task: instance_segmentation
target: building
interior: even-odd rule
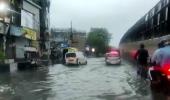
[[[71,43],[70,41],[70,46],[73,47],[78,48],[78,50],[83,51],[84,51],[85,47],[86,39],[86,32],[77,31],[73,31],[72,36]]]
[[[0,21],[0,35],[1,41],[0,46],[0,50],[3,51],[6,57],[6,58],[11,59],[19,60],[25,58],[25,53],[28,51],[33,52],[37,52],[37,54],[41,56],[42,52],[42,48],[41,44],[45,44],[44,39],[42,39],[42,37],[46,37],[46,33],[48,36],[49,32],[49,11],[50,1],[48,0],[0,0],[0,2],[1,4],[1,1],[7,3],[10,9],[5,12],[6,13],[0,14]],[[39,17],[42,16],[43,16],[43,18]],[[48,40],[47,37],[46,40]]]
[[[77,48],[79,50],[84,50],[86,39],[86,32],[84,32],[73,29],[67,28],[69,29],[55,29],[55,28],[51,30],[52,36],[51,34],[52,45],[55,44],[53,47],[55,46],[55,48],[57,44],[58,45],[63,48],[68,47],[68,46]]]
[[[25,56],[26,51],[36,52],[40,51],[39,41],[38,41],[40,38],[40,14],[41,6],[37,4],[32,1],[28,0],[12,0],[10,3],[12,11],[9,12],[12,13],[11,18],[10,29],[9,34],[9,38],[8,40],[7,38],[7,53],[6,53],[9,58],[19,59],[23,59]],[[14,48],[14,50],[10,49],[10,48]],[[9,54],[12,52],[13,51],[13,54]],[[20,23],[17,23],[18,22]],[[11,41],[12,40],[14,41]],[[11,51],[8,51],[9,50]],[[9,42],[8,41],[9,40]]]
[[[62,29],[52,28],[51,31],[51,46],[55,48],[57,47],[60,48],[68,47],[70,43],[69,44],[70,38],[70,31],[71,33],[70,29]]]
[[[8,14],[4,8],[8,6],[4,4],[9,4],[8,3],[8,1],[2,0],[0,0],[0,6],[3,6],[4,5],[4,7],[0,9],[0,58],[3,59],[5,58],[5,52],[6,46],[5,48],[6,40],[7,31],[6,31],[9,27],[9,20],[10,18]]]

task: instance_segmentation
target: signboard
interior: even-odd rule
[[[16,36],[22,36],[23,32],[22,34],[22,28],[14,26],[13,24],[10,28],[10,34]]]
[[[37,36],[36,32],[32,30],[27,28],[23,28],[24,37],[31,40],[37,40]]]
[[[68,44],[66,43],[61,43],[61,48],[67,48],[68,46]]]

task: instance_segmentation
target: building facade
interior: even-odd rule
[[[44,2],[41,2],[44,0],[2,0],[2,2],[4,2],[8,4],[9,8],[9,10],[7,10],[3,16],[0,16],[0,23],[0,27],[3,27],[3,29],[0,28],[0,32],[3,34],[0,34],[1,41],[0,44],[0,51],[2,51],[7,59],[22,59],[25,57],[25,53],[28,51],[33,52],[37,52],[37,54],[41,56],[42,53],[41,44],[44,41],[41,41],[42,34],[43,34],[47,33],[49,29],[49,23],[47,23],[48,25],[45,26],[44,22],[40,21],[42,20],[40,16],[50,16],[45,14],[50,14],[48,13],[41,13],[43,12],[42,10],[46,9],[43,5]],[[50,1],[49,0],[45,0],[43,1],[48,1],[49,4],[46,6],[49,8]],[[50,20],[48,18],[42,19],[45,20]],[[42,27],[45,27],[46,30],[43,30]],[[1,0],[0,2],[1,4]]]
[[[52,33],[51,38],[51,42],[53,47],[55,46],[56,48],[56,44],[58,47],[58,45],[63,48],[70,46],[68,47],[74,47],[78,49],[79,50],[83,51],[85,47],[86,37],[86,32],[78,31],[77,30],[68,28],[69,29],[55,29],[55,28],[51,30],[51,35]]]
[[[85,47],[86,39],[86,32],[77,31],[73,31],[72,38],[70,44],[71,47],[74,47],[81,51],[84,51]]]
[[[61,48],[68,47],[70,43],[69,44],[70,38],[70,29],[62,29],[52,28],[51,31],[51,40],[50,38],[51,43],[51,47],[54,48]]]

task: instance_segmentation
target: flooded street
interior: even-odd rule
[[[88,58],[88,65],[76,66],[64,66],[60,64],[36,69],[35,70],[19,71],[15,73],[0,73],[0,100],[168,100],[168,97],[160,93],[151,93],[148,81],[136,76],[136,70],[126,62],[122,62],[122,65],[106,66],[103,58]]]

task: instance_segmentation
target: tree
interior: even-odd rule
[[[92,47],[96,48],[96,55],[103,54],[105,53],[110,41],[110,35],[107,30],[108,29],[102,28],[92,28],[89,33],[87,39],[88,46],[89,45]]]

